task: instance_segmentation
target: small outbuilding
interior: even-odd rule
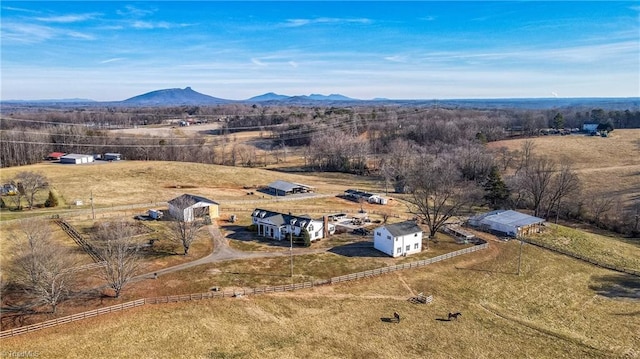
[[[511,210],[497,210],[469,218],[468,224],[481,230],[487,232],[516,238],[525,235],[541,232],[545,221],[544,219]]]
[[[60,157],[60,163],[67,164],[82,164],[94,162],[94,158],[93,155],[81,154],[67,154],[65,155]]]
[[[423,231],[415,221],[407,221],[393,224],[389,224],[379,227],[374,230],[374,248],[390,256],[394,257],[405,256],[421,252],[422,248]]]
[[[207,218],[210,220],[219,217],[219,203],[200,196],[189,194],[184,194],[169,201],[168,200],[169,212],[172,218],[187,222],[191,222],[198,218]]]
[[[307,185],[296,183],[279,180],[276,180],[268,185],[268,191],[272,194],[276,196],[284,196],[292,194],[313,192],[313,187]]]
[[[106,161],[117,161],[121,160],[121,154],[119,153],[105,153],[103,157],[102,155],[102,159]]]
[[[348,199],[355,201],[365,200],[367,203],[376,204],[383,204],[381,205],[387,204],[387,199],[377,194],[370,193],[368,192],[360,191],[356,189],[349,189],[344,192],[344,196]]]

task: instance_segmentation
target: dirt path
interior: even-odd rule
[[[166,274],[175,272],[200,265],[238,259],[259,258],[266,258],[284,256],[288,256],[290,251],[268,252],[246,252],[234,249],[229,246],[228,239],[223,236],[216,223],[205,226],[210,235],[214,250],[208,255],[190,262],[184,263],[152,272],[137,276],[132,280],[135,281],[146,279],[153,279],[156,275],[159,276]],[[293,255],[298,255],[324,253],[332,248],[321,248],[312,250],[302,249],[293,249]]]

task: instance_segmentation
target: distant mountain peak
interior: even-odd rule
[[[200,93],[194,90],[190,87],[185,87],[184,89],[176,88],[164,89],[153,91],[124,100],[122,103],[138,105],[188,105],[211,104],[217,104],[229,102],[229,100],[225,100]]]

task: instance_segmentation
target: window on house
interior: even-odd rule
[[[315,233],[315,237],[320,237],[320,231],[318,231]]]
[[[419,247],[419,243],[415,243],[414,245],[414,249],[418,249]]]
[[[417,237],[417,233],[416,234],[415,232],[414,237]]]
[[[376,232],[377,237],[378,236],[381,236],[381,233],[380,232]]]
[[[309,230],[310,232],[313,231],[314,227],[313,229],[313,225],[309,225]]]
[[[397,252],[399,255],[402,251],[402,248],[400,247],[397,248]]]
[[[409,251],[410,249],[410,245],[407,245],[406,247],[406,251]]]

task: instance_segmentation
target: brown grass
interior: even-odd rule
[[[487,147],[494,148],[506,147],[510,150],[520,150],[523,142],[530,140],[535,144],[534,154],[545,155],[560,161],[568,160],[577,171],[585,189],[608,195],[622,195],[625,201],[640,195],[640,129],[620,129],[612,132],[610,137],[604,138],[597,136],[574,135],[568,136],[544,136],[528,139],[520,139],[491,142]]]
[[[149,306],[5,340],[0,344],[3,351],[37,351],[41,357],[62,358],[108,357],[277,358],[307,357],[312,358],[500,358],[529,357],[542,358],[575,357],[585,358],[638,357],[639,323],[633,319],[640,307],[637,301],[618,299],[606,290],[608,285],[625,281],[615,274],[532,246],[524,246],[522,276],[515,275],[518,246],[514,241],[504,244],[492,243],[492,249],[420,269],[395,273],[361,281],[283,294]],[[406,300],[420,292],[435,296],[432,304],[413,304]],[[457,321],[440,321],[450,311],[460,311],[464,315]],[[399,324],[384,322],[396,310],[403,318]]]

